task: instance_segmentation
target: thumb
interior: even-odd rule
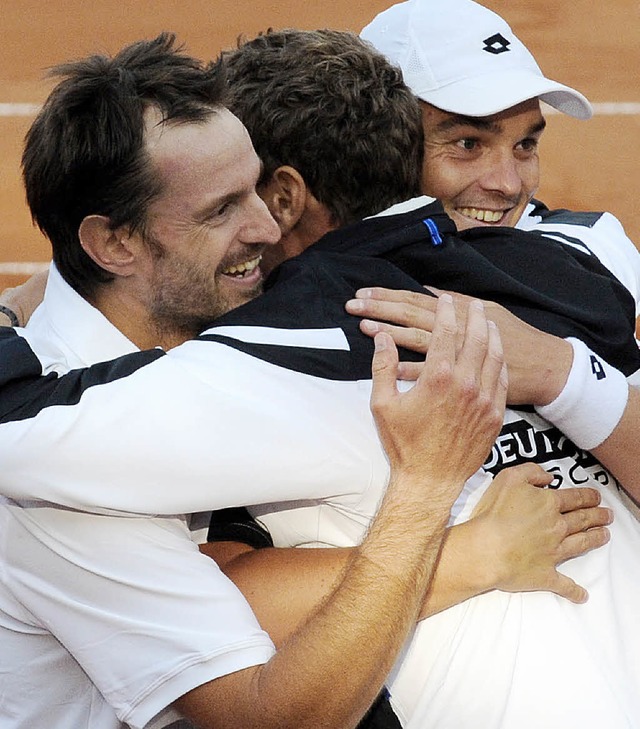
[[[557,577],[554,585],[551,589],[554,593],[576,604],[582,604],[588,601],[588,592],[573,580],[562,573],[556,572]]]
[[[527,470],[526,479],[531,485],[538,487],[543,487],[549,485],[553,480],[553,475],[547,471],[538,464],[532,463],[523,464]]]

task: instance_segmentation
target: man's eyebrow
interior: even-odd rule
[[[478,130],[491,132],[498,134],[501,130],[501,126],[500,122],[490,118],[482,117],[473,117],[455,114],[448,117],[436,125],[437,129],[443,132],[447,132],[463,126],[469,126]],[[545,129],[547,124],[546,119],[543,118],[531,126],[525,136],[540,134]]]
[[[543,132],[547,125],[547,122],[545,118],[542,118],[539,122],[533,125],[530,129],[528,135],[534,135],[539,134]]]
[[[470,126],[481,131],[500,132],[500,126],[498,122],[489,118],[479,117],[473,117],[457,114],[449,116],[445,119],[437,124],[438,130],[446,132],[461,126]]]
[[[197,213],[195,217],[200,220],[205,220],[219,208],[227,204],[235,202],[239,200],[246,194],[247,190],[243,189],[236,189],[213,199],[204,204],[201,210]],[[262,181],[262,177],[264,173],[264,166],[262,161],[259,161],[258,176],[255,182],[256,186]],[[255,186],[251,186],[252,191]]]

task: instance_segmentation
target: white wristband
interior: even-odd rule
[[[573,349],[573,361],[566,384],[556,399],[547,405],[535,407],[537,413],[557,427],[580,448],[590,450],[596,447],[609,437],[619,422],[625,410],[629,394],[628,384],[624,374],[593,353],[582,341],[572,338],[567,338]]]

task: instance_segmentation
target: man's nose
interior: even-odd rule
[[[272,216],[263,200],[254,192],[251,201],[251,219],[249,223],[245,228],[245,242],[262,243],[272,245],[278,243],[281,237],[281,232],[278,225]]]
[[[519,170],[518,162],[510,151],[502,151],[491,156],[481,180],[482,187],[487,190],[499,192],[506,197],[513,198],[518,197],[521,191],[523,182]]]

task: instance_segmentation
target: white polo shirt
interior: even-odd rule
[[[166,708],[185,692],[214,678],[267,661],[274,651],[270,639],[260,628],[242,595],[209,558],[201,556],[192,540],[184,516],[99,515],[39,504],[1,499],[0,510],[0,726],[4,729],[114,729],[122,727],[164,726],[178,715]],[[48,340],[61,368],[79,367],[137,349],[64,283],[53,268],[45,301],[28,327]],[[136,471],[124,467],[123,482],[130,491],[138,488]],[[91,463],[79,448],[73,456],[76,466],[91,470]],[[187,467],[170,487],[180,492],[188,475]],[[112,427],[107,416],[92,435],[99,443],[103,429]],[[51,424],[56,439],[64,440],[64,423]],[[118,464],[118,450],[110,450],[110,458]]]

